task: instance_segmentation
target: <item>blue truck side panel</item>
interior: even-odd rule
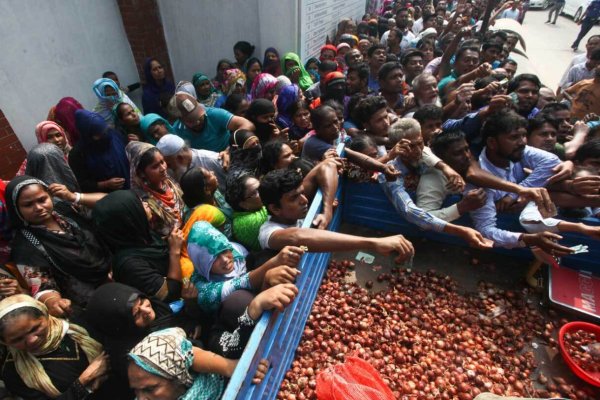
[[[265,400],[275,399],[283,379],[292,362],[313,303],[330,258],[330,253],[306,253],[299,264],[301,273],[297,282],[299,294],[293,303],[282,313],[277,312],[264,314],[255,329],[223,396],[224,400],[260,399]],[[341,181],[337,196],[340,201],[329,229],[335,232],[342,221],[353,224],[365,226],[380,231],[426,237],[436,241],[465,246],[462,240],[447,234],[423,231],[419,230],[400,218],[378,184],[366,184]],[[600,247],[598,242],[577,234],[565,234],[562,243],[567,245],[586,244],[590,247],[588,253],[562,258],[561,265],[586,270],[600,276]],[[271,367],[261,385],[252,385],[251,380],[258,363],[262,358],[270,360]],[[499,215],[498,220],[499,226],[508,230],[523,231],[515,215]],[[322,197],[319,191],[313,202],[306,217],[304,227],[308,227],[321,208]],[[533,258],[529,249],[493,249],[497,252],[523,258]],[[591,217],[584,223],[600,226],[600,220]],[[470,225],[468,218],[464,217],[456,222],[463,225]]]

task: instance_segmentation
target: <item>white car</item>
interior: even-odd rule
[[[554,3],[554,0],[530,0],[529,3],[529,8],[531,9],[538,8],[543,9],[547,9],[550,5]]]
[[[566,0],[565,4],[560,12],[565,15],[571,16],[576,23],[581,17],[591,2],[590,0]]]

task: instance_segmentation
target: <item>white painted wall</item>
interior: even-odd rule
[[[222,58],[228,58],[234,61],[233,46],[238,40],[245,40],[256,46],[254,55],[262,61],[265,48],[276,47],[282,57],[284,53],[291,51],[298,53],[304,59],[315,54],[315,49],[300,40],[310,34],[318,42],[324,44],[327,35],[334,31],[338,21],[344,17],[360,19],[364,13],[366,0],[223,0],[219,1],[201,0],[158,0],[164,30],[176,81],[183,80],[190,80],[194,73],[200,71],[211,77],[215,75],[217,61]],[[327,10],[326,17],[322,21],[307,18],[315,4],[322,10],[323,6]]]
[[[116,0],[1,0],[0,8],[0,106],[27,151],[36,143],[34,129],[36,124],[46,118],[49,108],[62,97],[71,96],[77,99],[87,108],[92,108],[97,102],[91,88],[92,84],[105,70],[112,70],[118,73],[122,86],[139,81],[131,49],[127,40]]]

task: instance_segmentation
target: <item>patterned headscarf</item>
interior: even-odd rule
[[[238,85],[245,89],[246,75],[239,69],[230,69],[225,72],[225,82],[223,86],[223,93],[228,96],[232,94]]]
[[[275,89],[278,82],[275,77],[268,73],[260,73],[255,79],[252,85],[250,96],[251,100],[262,98],[266,98],[267,93]]]
[[[88,335],[87,330],[78,325],[72,324],[64,320],[56,318],[50,315],[45,305],[27,295],[20,294],[6,298],[0,302],[0,321],[13,311],[24,308],[30,308],[37,309],[48,321],[48,328],[46,340],[35,354],[9,347],[7,347],[14,360],[15,369],[27,387],[41,392],[52,398],[56,398],[62,394],[54,385],[40,362],[36,356],[44,355],[55,351],[60,345],[65,335],[69,335],[82,349],[90,363],[103,351],[102,345]]]
[[[38,143],[47,143],[47,136],[50,131],[54,130],[58,131],[61,136],[63,136],[66,142],[64,149],[64,153],[68,154],[71,149],[70,141],[64,129],[54,121],[42,121],[36,126],[35,131]]]
[[[148,143],[135,141],[137,142],[131,142],[126,146],[125,150],[130,163],[131,188],[142,198],[146,201],[153,214],[159,219],[153,221],[153,229],[158,232],[164,237],[168,236],[172,229],[181,226],[184,203],[182,199],[182,192],[178,185],[172,181],[168,176],[165,182],[161,192],[152,188],[138,175],[137,170],[142,156],[148,151],[156,147]]]
[[[216,374],[195,374],[190,372],[194,357],[192,343],[186,339],[185,332],[180,328],[168,328],[150,334],[135,346],[129,353],[129,357],[138,367],[151,374],[171,381],[175,381],[188,389],[180,399],[185,400],[198,399],[202,400],[217,399],[221,397],[224,387],[224,379]]]
[[[277,83],[275,87],[275,92],[278,96],[284,87],[292,85],[291,81],[288,77],[284,75],[281,75],[277,77]]]

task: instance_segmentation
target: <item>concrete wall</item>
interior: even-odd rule
[[[272,47],[278,48],[280,55],[292,51],[298,53],[304,59],[316,54],[325,41],[327,34],[331,35],[340,19],[344,17],[360,19],[365,11],[365,0],[230,0],[215,2],[207,0],[182,0],[176,1],[158,0],[164,31],[176,81],[181,80],[190,80],[194,73],[200,71],[211,77],[215,75],[217,61],[222,58],[228,58],[234,61],[233,52],[233,45],[240,40],[248,41],[257,47],[254,55],[262,60],[265,48]],[[319,45],[312,46],[302,39],[309,36]],[[312,18],[311,13],[321,12],[323,18]]]
[[[201,71],[212,78],[216,73],[216,66],[219,59],[226,58],[234,61],[233,46],[237,41],[244,40],[253,44],[256,48],[254,55],[262,61],[265,48],[276,47],[282,55],[288,51],[298,51],[298,0],[239,0],[215,1],[182,0],[176,1],[158,0],[164,30],[175,78],[175,81],[191,79],[194,73]]]
[[[35,124],[46,118],[49,108],[61,98],[67,96],[75,97],[87,108],[92,108],[97,102],[90,85],[106,70],[113,70],[118,74],[123,85],[140,81],[123,26],[116,1],[110,0],[1,0],[0,8],[0,106],[25,148],[29,150],[36,142],[34,132]]]

